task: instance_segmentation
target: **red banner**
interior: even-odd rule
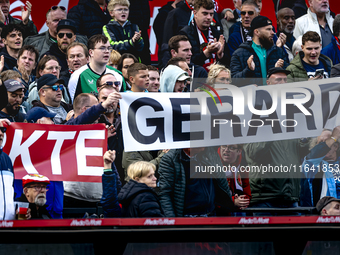
[[[40,174],[46,176],[51,180],[56,181],[101,182],[101,177],[103,170],[103,155],[107,149],[107,133],[104,124],[82,125],[73,126],[65,125],[51,125],[20,123],[12,123],[8,128],[4,138],[3,147],[3,151],[7,153],[11,159],[14,167],[15,179],[20,179],[27,174]]]

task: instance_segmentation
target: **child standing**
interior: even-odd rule
[[[113,48],[121,54],[126,53],[131,53],[139,59],[140,54],[144,46],[144,42],[141,36],[141,32],[136,24],[133,24],[127,19],[129,15],[129,8],[130,4],[128,0],[111,0],[108,5],[107,8],[112,18],[112,19],[107,25],[103,26],[103,33],[108,39]]]

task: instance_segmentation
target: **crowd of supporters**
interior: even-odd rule
[[[161,8],[154,22],[154,29],[159,47],[157,63],[151,63],[148,33],[150,14],[148,0],[82,0],[67,12],[64,6],[51,6],[46,15],[47,32],[38,33],[33,21],[28,18],[33,7],[28,1],[22,9],[22,20],[15,19],[9,13],[9,0],[0,0],[0,25],[1,29],[0,58],[1,85],[0,90],[0,146],[7,128],[13,122],[65,125],[81,125],[104,122],[108,132],[108,148],[103,158],[104,164],[102,183],[53,181],[42,175],[27,175],[21,180],[15,179],[11,159],[0,149],[1,180],[0,220],[15,218],[14,201],[29,202],[29,208],[25,218],[101,217],[86,214],[86,208],[103,207],[103,217],[199,217],[245,215],[276,215],[286,213],[261,210],[252,212],[245,208],[285,208],[316,207],[317,212],[323,215],[340,215],[340,173],[330,166],[340,165],[340,126],[322,132],[318,138],[303,137],[296,139],[226,145],[215,147],[125,152],[119,102],[123,93],[163,93],[167,92],[190,93],[222,84],[267,86],[299,81],[316,80],[340,76],[340,16],[332,13],[328,0],[309,0],[309,8],[304,1],[274,0],[277,27],[273,26],[273,21],[261,14],[262,0],[234,0],[234,7],[216,13],[214,0],[172,0]],[[243,166],[306,166],[326,167],[328,171],[302,173],[294,172],[269,175],[265,178],[256,173],[241,172]],[[194,162],[200,165],[222,165],[231,170],[215,174],[210,178],[190,178],[190,165]],[[76,215],[64,214],[64,208],[84,208]],[[206,87],[194,87],[196,78],[205,79]]]

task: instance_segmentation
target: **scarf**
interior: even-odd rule
[[[203,52],[206,48],[209,43],[214,41],[214,38],[212,32],[211,27],[209,27],[208,32],[208,38],[206,38],[206,37],[202,31],[196,26],[199,39],[200,47],[201,52]],[[203,67],[208,71],[209,71],[208,67],[216,61],[216,55],[214,52],[212,55],[212,58],[209,59],[209,58],[205,61]]]

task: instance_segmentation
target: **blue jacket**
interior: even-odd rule
[[[260,85],[263,84],[260,61],[256,53],[252,47],[253,41],[242,43],[232,56],[230,66],[231,75],[235,82],[239,86],[252,84],[256,84]],[[280,58],[284,60],[284,64],[283,69],[286,69],[289,63],[287,56],[283,49],[278,47],[274,44],[267,52],[266,65],[267,71],[271,68],[275,66],[276,63]],[[255,70],[253,71],[249,69],[247,62],[248,58],[252,55],[254,56],[253,60],[255,64]],[[253,78],[252,80],[248,79],[246,80],[243,78]]]
[[[334,65],[340,63],[340,51],[337,45],[337,41],[336,41],[335,37],[332,37],[332,39],[331,43],[322,49],[321,54],[325,55],[331,59],[333,64]]]
[[[11,220],[15,219],[14,194],[13,183],[14,177],[14,173],[12,164],[11,160],[7,154],[3,152],[2,147],[0,150],[0,190],[1,188],[0,197],[0,220]]]
[[[105,112],[105,107],[104,109],[101,103],[98,104],[93,106],[89,108],[84,112],[81,114],[76,118],[74,118],[74,116],[65,123],[65,125],[76,125],[91,124],[95,122],[100,116],[101,114]]]
[[[336,182],[334,176],[332,172],[339,171],[340,158],[337,159],[335,163],[324,160],[325,155],[327,154],[330,149],[323,141],[313,148],[309,154],[305,158],[302,165],[302,171],[304,174],[307,181],[304,185],[308,185],[310,197],[303,197],[303,201],[304,205],[315,206],[317,202],[320,198],[322,187],[322,178],[326,178],[327,186],[327,192],[326,196],[330,196],[340,198],[337,194],[337,189]]]
[[[120,180],[120,177],[114,163],[112,165],[112,170],[111,172],[107,172],[102,175],[102,179],[103,191],[102,197],[100,203],[102,205],[104,213],[104,217],[119,217],[121,214],[121,210],[120,206],[118,202],[118,195],[116,195],[120,192],[122,184]]]

